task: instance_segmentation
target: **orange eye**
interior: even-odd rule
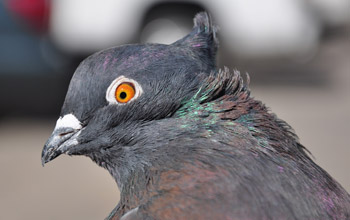
[[[135,91],[134,86],[130,83],[123,83],[119,85],[116,90],[115,95],[116,100],[120,103],[126,103],[131,100],[134,96],[135,95]]]

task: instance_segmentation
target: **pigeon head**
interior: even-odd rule
[[[192,97],[199,88],[201,82],[207,75],[215,70],[215,55],[217,47],[216,31],[206,13],[199,13],[194,20],[194,27],[191,33],[171,45],[154,44],[134,45],[129,45],[112,48],[94,54],[86,59],[81,63],[72,77],[59,119],[53,132],[42,151],[42,163],[45,164],[62,154],[77,155],[97,155],[117,146],[126,146],[137,141],[140,131],[136,127],[142,127],[142,124],[172,116],[182,105],[185,101]]]

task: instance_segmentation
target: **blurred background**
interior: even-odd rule
[[[1,0],[0,5],[0,210],[0,219],[104,219],[117,203],[120,196],[116,184],[109,174],[86,158],[62,156],[42,168],[40,159],[42,147],[51,133],[59,114],[70,79],[80,61],[96,51],[121,44],[153,42],[158,43],[171,43],[187,34],[192,28],[192,19],[197,12],[205,10],[210,12],[216,24],[220,26],[220,45],[218,57],[219,67],[227,66],[250,74],[252,95],[263,101],[274,112],[294,128],[301,141],[312,153],[315,161],[350,191],[350,148],[348,138],[350,134],[350,0],[215,0],[168,1],[164,0],[130,0],[126,1],[112,0]]]

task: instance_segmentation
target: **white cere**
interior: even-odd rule
[[[59,118],[56,123],[55,129],[66,127],[69,127],[75,129],[73,130],[78,130],[82,128],[81,122],[72,114],[67,114]]]

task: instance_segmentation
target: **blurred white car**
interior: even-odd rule
[[[346,0],[264,0],[218,0],[214,1],[206,0],[193,0],[182,2],[159,0],[131,0],[127,1],[115,0],[98,1],[94,0],[53,0],[50,26],[53,39],[63,49],[72,53],[88,53],[112,46],[133,42],[147,42],[170,43],[181,37],[187,33],[192,24],[184,24],[184,20],[191,23],[192,16],[199,10],[206,10],[210,12],[221,29],[220,36],[225,44],[225,48],[240,57],[247,58],[290,56],[298,56],[313,53],[317,47],[322,29],[326,25],[341,25],[348,21],[350,1]],[[145,23],[147,16],[152,18]],[[153,10],[159,6],[162,10]],[[188,8],[192,9],[192,12],[188,12]]]

